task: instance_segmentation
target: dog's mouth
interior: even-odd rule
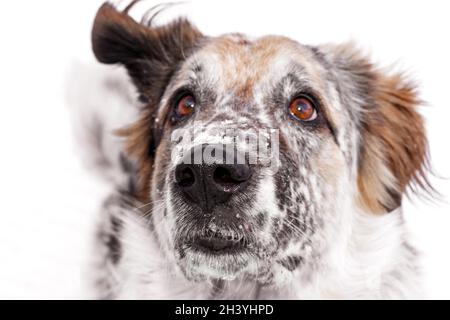
[[[178,239],[178,248],[185,252],[190,252],[191,254],[213,258],[215,257],[219,259],[232,256],[241,256],[247,253],[250,254],[254,246],[251,234],[247,234],[241,230],[228,228],[211,230],[209,227],[198,232],[193,233],[188,236],[180,236]]]
[[[248,240],[250,236],[241,232],[226,230],[212,232],[210,231],[197,233],[186,238],[181,236],[178,241],[178,250],[181,265],[188,279],[202,279],[210,277],[212,278],[231,279],[235,278],[245,270],[254,256],[252,248],[252,242]]]
[[[225,225],[215,224],[216,228],[211,228],[211,224],[202,225],[200,222],[196,226],[190,229],[186,227],[180,230],[175,240],[175,252],[178,264],[187,279],[195,281],[206,279],[222,279],[231,280],[236,279],[240,276],[244,276],[259,277],[260,272],[266,273],[271,260],[269,257],[274,253],[274,243],[264,243],[258,237],[258,233],[247,229],[246,227],[240,228],[240,225],[232,224]]]
[[[217,233],[216,234],[205,236],[206,235],[199,236],[191,240],[189,243],[190,248],[194,251],[213,255],[234,254],[241,253],[248,250],[248,242],[245,237],[232,234],[228,235],[224,235]]]

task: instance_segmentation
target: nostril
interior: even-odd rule
[[[192,186],[195,182],[195,175],[193,171],[190,167],[185,167],[180,170],[177,170],[177,175],[176,179],[179,186],[184,187],[188,187]]]
[[[215,168],[213,175],[213,179],[215,183],[224,186],[235,186],[240,184],[248,180],[250,176],[250,172],[248,166],[243,166],[246,168],[241,168],[237,166],[233,166],[227,167],[223,166],[219,166]]]
[[[213,178],[216,183],[221,184],[231,184],[238,183],[232,177],[230,172],[227,168],[221,167],[217,167],[214,172],[213,174]]]

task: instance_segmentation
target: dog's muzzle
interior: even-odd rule
[[[209,230],[195,239],[192,246],[200,251],[206,251],[218,254],[236,251],[245,247],[245,241],[235,232],[222,232],[220,229],[230,230],[236,220],[236,213],[227,206],[232,198],[245,190],[252,175],[253,171],[242,153],[237,152],[233,146],[204,144],[193,148],[183,157],[183,161],[175,169],[175,182],[176,186],[189,204],[200,209],[204,215],[220,215],[221,228],[217,231]]]

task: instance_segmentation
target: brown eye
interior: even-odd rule
[[[188,116],[192,114],[194,111],[196,103],[195,98],[190,94],[186,94],[179,100],[176,106],[174,111],[177,118],[180,119]]]
[[[297,98],[292,101],[289,107],[289,111],[291,115],[297,119],[301,120],[306,122],[315,120],[317,117],[317,111],[314,105],[314,103],[308,98],[303,96]]]

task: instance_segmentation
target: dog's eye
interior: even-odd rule
[[[195,98],[190,94],[184,94],[178,101],[175,107],[174,111],[176,118],[181,119],[191,115],[194,111],[196,103]]]
[[[317,117],[317,111],[312,100],[306,96],[299,96],[292,101],[289,106],[289,111],[292,116],[299,120],[307,122],[315,120]]]

